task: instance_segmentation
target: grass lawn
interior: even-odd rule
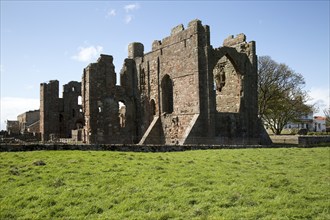
[[[157,153],[142,153],[99,151],[45,151],[23,152],[0,152],[0,219],[323,219],[330,219],[330,147],[324,148],[249,149],[231,150],[215,150]]]

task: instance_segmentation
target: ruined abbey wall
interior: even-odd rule
[[[254,142],[258,141],[260,134],[260,122],[257,116],[257,59],[255,45],[255,41],[247,42],[245,34],[240,34],[235,37],[231,36],[224,40],[223,46],[212,51],[212,55],[211,68],[213,73],[215,98],[215,136],[219,137],[223,140],[230,141],[235,143],[242,142]]]
[[[190,124],[194,124],[201,111],[200,106],[201,102],[200,85],[200,74],[203,74],[203,69],[199,59],[199,53],[204,51],[204,48],[207,44],[209,37],[209,31],[207,26],[202,26],[199,21],[192,21],[185,30],[182,24],[172,29],[170,36],[165,38],[161,41],[154,41],[152,45],[152,51],[143,55],[142,57],[137,56],[133,57],[138,70],[140,91],[144,100],[148,100],[149,105],[151,109],[155,109],[153,119],[154,121],[148,132],[144,132],[144,136],[141,143],[149,143],[157,141],[166,144],[183,144],[191,128]],[[148,106],[144,105],[144,112],[147,112]],[[144,125],[146,130],[148,125]]]
[[[178,145],[191,144],[257,144],[262,143],[262,130],[257,115],[257,61],[255,41],[247,42],[245,34],[240,34],[235,37],[231,36],[225,39],[222,46],[214,49],[210,44],[210,28],[197,20],[193,20],[186,27],[179,25],[173,28],[169,36],[153,42],[151,51],[145,53],[143,44],[137,42],[129,44],[128,51],[128,56],[125,60],[120,75],[120,85],[116,85],[116,74],[114,70],[112,55],[101,55],[97,62],[91,64],[84,69],[81,85],[82,105],[82,128],[74,133],[75,138],[81,133],[82,142],[93,144],[99,143],[156,144]],[[61,136],[66,135],[62,130],[68,131],[76,119],[72,113],[71,118],[65,118],[65,122],[70,120],[67,125],[56,122],[53,128],[46,123],[56,120],[58,112],[64,115],[80,106],[64,100],[74,100],[77,94],[63,98],[64,102],[55,95],[58,88],[58,83],[41,84],[41,114],[43,118],[41,122],[45,139],[51,133],[57,133]]]
[[[81,96],[81,83],[79,82],[72,81],[67,84],[63,86],[63,91],[62,98],[59,97],[59,83],[57,80],[53,80],[46,83],[41,83],[40,88],[40,129],[41,137],[42,141],[46,141],[56,139],[60,137],[63,138],[67,138],[71,137],[72,130],[83,127],[84,122],[83,117],[83,113],[81,107],[78,103],[79,96]]]

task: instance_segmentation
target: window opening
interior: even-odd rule
[[[59,122],[62,122],[63,120],[63,115],[61,113],[59,116]]]
[[[156,115],[156,105],[154,100],[153,98],[150,102],[150,111],[152,116]]]
[[[162,80],[161,84],[162,94],[162,112],[165,113],[172,113],[173,111],[173,83],[169,75],[165,75]]]
[[[119,106],[119,115],[120,127],[123,128],[126,126],[126,104],[125,106],[124,102],[120,101],[118,102]]]
[[[82,96],[78,96],[78,105],[82,105]]]

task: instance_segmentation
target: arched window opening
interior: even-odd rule
[[[172,113],[173,111],[173,83],[169,75],[165,75],[162,80],[161,84],[162,94],[162,112],[165,113]]]
[[[156,115],[156,105],[154,100],[153,98],[150,102],[150,111],[152,116]]]
[[[78,96],[78,105],[82,105],[82,96]]]
[[[118,102],[119,106],[119,115],[120,127],[123,128],[126,126],[126,104],[125,106],[124,102],[120,101]]]
[[[72,92],[75,92],[75,87],[72,87]]]

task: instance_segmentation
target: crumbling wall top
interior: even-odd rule
[[[48,85],[53,84],[57,84],[60,82],[57,80],[49,80],[48,82],[40,83],[42,85]]]
[[[180,24],[171,29],[171,35],[166,37],[162,39],[162,41],[155,40],[152,45],[152,51],[154,51],[182,41],[190,38],[194,35],[199,33],[200,31],[203,32],[209,32],[209,28],[207,25],[203,26],[201,21],[197,19],[190,21],[186,29],[185,29],[183,24]]]
[[[128,57],[129,59],[133,59],[137,57],[143,57],[144,53],[144,45],[142,43],[136,42],[132,42],[134,43],[130,43],[128,47]]]
[[[238,34],[235,38],[233,35],[228,36],[223,42],[223,46],[226,46],[231,47],[245,42],[246,44],[246,38],[245,34],[241,33],[242,34]]]
[[[70,81],[69,83],[63,85],[63,92],[65,93],[69,93],[74,92],[72,93],[80,92],[81,90],[81,82],[74,81]]]
[[[100,55],[100,56],[97,61],[99,63],[103,61],[104,62],[111,62],[112,64],[113,60],[113,57],[111,55],[101,54]]]
[[[196,27],[203,24],[202,23],[199,19],[198,19],[197,19],[190,21],[188,24],[188,28],[192,27]]]
[[[102,63],[111,64],[113,65],[113,56],[104,54],[100,54],[100,57],[98,58],[96,63],[91,63],[84,69],[86,70],[90,70],[90,71],[94,69],[94,71],[97,67],[98,63]]]
[[[184,28],[183,24],[181,24],[177,26],[173,28],[172,27],[171,34],[172,35],[174,35],[184,30]]]

